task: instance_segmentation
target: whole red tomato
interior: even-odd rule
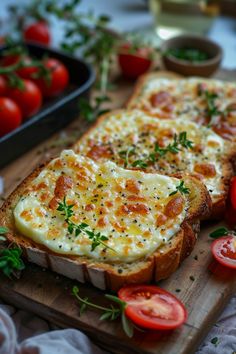
[[[25,41],[35,42],[38,43],[46,45],[49,45],[51,41],[51,37],[48,24],[44,21],[39,21],[32,24],[25,28],[23,35]]]
[[[14,65],[15,64],[19,61],[20,57],[18,54],[8,54],[10,55],[3,56],[1,59],[1,66],[7,67],[8,66]]]
[[[0,97],[0,137],[12,131],[18,127],[21,123],[22,119],[22,115],[19,107],[14,101],[9,98],[5,97]]]
[[[32,65],[32,66],[23,67],[19,69],[16,71],[17,75],[24,79],[28,79],[30,80],[32,79],[32,75],[37,72],[37,68],[36,67]],[[33,61],[32,60],[30,57],[27,56],[22,59],[24,63],[28,65],[29,64]]]
[[[0,75],[0,96],[4,96],[7,91],[7,82],[4,76]]]
[[[23,79],[23,83],[24,87],[23,89],[15,88],[9,88],[7,94],[10,98],[14,100],[19,106],[22,112],[23,117],[24,119],[28,118],[34,114],[37,113],[40,108],[42,104],[42,95],[39,89],[35,83],[29,80],[27,80]]]
[[[53,58],[49,58],[44,61],[44,63],[45,67],[49,69],[50,69],[50,80],[47,81],[45,78],[41,78],[34,80],[35,82],[39,87],[44,97],[51,97],[59,95],[66,87],[68,85],[69,79],[69,73],[66,67],[58,60]]]
[[[125,45],[121,46],[118,55],[118,60],[121,71],[123,76],[130,79],[135,79],[146,72],[150,67],[152,62],[150,49],[142,47],[137,49],[132,49],[132,46],[129,44],[123,44]]]

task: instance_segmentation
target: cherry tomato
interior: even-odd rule
[[[44,21],[39,21],[32,24],[25,28],[23,35],[25,41],[29,41],[38,43],[46,45],[49,45],[51,40],[51,38],[48,24]]]
[[[24,79],[32,79],[32,75],[37,72],[37,68],[36,67],[32,65],[32,66],[23,67],[20,69],[19,69],[16,71],[17,75]],[[26,57],[23,58],[23,62],[27,64],[29,64],[33,61],[32,60],[31,58],[26,56]]]
[[[24,119],[29,117],[36,113],[37,113],[41,106],[42,102],[42,96],[40,91],[36,84],[35,85],[33,81],[23,79],[24,89],[14,88],[9,88],[7,95],[16,102],[19,106],[22,112],[23,116]]]
[[[51,73],[51,77],[50,82],[47,82],[44,78],[40,78],[33,81],[39,86],[39,87],[44,97],[50,97],[55,96],[59,94],[65,89],[68,84],[69,80],[69,74],[67,68],[59,60],[52,58],[47,58],[44,63],[46,68],[50,69]]]
[[[5,76],[0,75],[0,96],[4,96],[6,94],[7,90],[7,82],[5,78],[3,77]]]
[[[19,107],[14,101],[9,98],[5,97],[0,97],[0,137],[12,131],[18,127],[21,123],[22,119],[22,115]]]
[[[140,48],[132,52],[131,46],[128,44],[124,44],[120,49],[118,56],[118,60],[122,73],[124,77],[132,79],[136,79],[136,78],[144,73],[150,68],[152,61],[150,58],[151,51],[147,48]]]
[[[236,269],[236,237],[231,235],[229,235],[217,239],[212,243],[211,248],[212,253],[216,260],[223,265],[232,268]]]
[[[230,200],[233,207],[235,211],[236,214],[236,176],[232,178],[230,188]]]
[[[13,65],[17,63],[20,57],[18,54],[8,54],[10,55],[3,56],[1,59],[1,66],[4,66],[5,67]]]
[[[183,304],[172,294],[156,286],[146,285],[129,285],[120,289],[118,293],[119,298],[127,303],[125,311],[126,315],[137,325],[144,328],[158,330],[168,330],[176,328],[183,324],[187,318],[187,312]]]

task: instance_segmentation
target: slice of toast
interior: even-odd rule
[[[232,82],[226,82],[218,80],[201,78],[182,78],[174,73],[158,72],[144,75],[138,80],[133,93],[127,104],[127,108],[131,109],[141,109],[159,118],[177,119],[180,117],[188,120],[192,120],[200,124],[209,126],[218,134],[226,139],[236,141],[236,84]]]
[[[177,177],[187,173],[194,175],[205,183],[210,193],[213,205],[211,219],[217,219],[223,217],[228,190],[228,186],[233,173],[233,169],[231,161],[234,157],[236,153],[235,144],[225,140],[211,130],[188,120],[179,118],[178,120],[168,119],[158,119],[140,110],[118,110],[106,114],[98,119],[97,123],[74,145],[74,150],[95,160],[104,161],[109,159],[116,162],[118,165],[131,169],[138,169],[148,172],[156,172]],[[165,149],[170,150],[165,154]],[[191,146],[184,146],[189,143]],[[176,145],[179,151],[175,149]]]
[[[33,172],[9,197],[0,210],[0,224],[8,228],[7,239],[22,248],[24,256],[30,261],[81,282],[90,282],[98,288],[117,291],[123,284],[156,281],[167,277],[174,272],[183,260],[192,250],[199,232],[199,219],[210,212],[211,203],[209,195],[203,183],[194,177],[185,176],[182,180],[188,192],[182,193],[178,192],[179,179],[161,175],[123,169],[112,162],[97,164],[91,159],[74,154],[72,150],[66,150],[57,158]]]

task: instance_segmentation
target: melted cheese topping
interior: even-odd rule
[[[177,80],[162,79],[153,77],[150,77],[140,88],[137,96],[130,102],[128,107],[142,109],[158,117],[171,119],[182,118],[195,121],[201,124],[208,124],[209,119],[206,115],[207,102],[203,94],[199,94],[199,85],[200,85],[211,93],[215,93],[218,97],[214,101],[219,111],[224,112],[224,118],[222,121],[219,117],[215,117],[213,121],[213,127],[216,132],[227,139],[235,138],[236,132],[236,87],[235,83],[229,82],[225,82],[218,80],[213,80],[198,78],[193,78]],[[151,101],[152,94],[162,93],[154,106]],[[168,94],[163,96],[163,92]],[[232,104],[234,108],[232,111]],[[226,126],[226,120],[228,124]]]
[[[206,185],[214,201],[224,192],[222,180],[224,174],[222,155],[226,156],[229,146],[229,142],[227,142],[208,128],[200,126],[193,122],[182,119],[174,120],[165,119],[159,120],[138,110],[130,110],[112,114],[80,141],[76,148],[81,154],[87,155],[95,159],[112,160],[122,167],[125,166],[125,152],[130,151],[128,155],[128,167],[129,169],[134,161],[145,159],[149,154],[154,152],[155,143],[165,147],[173,143],[174,138],[174,134],[178,134],[184,131],[187,133],[187,139],[193,142],[193,149],[188,149],[181,147],[181,151],[176,154],[168,152],[163,158],[159,158],[155,163],[149,163],[144,172],[153,172],[158,171],[158,173],[170,175],[183,172],[190,172],[197,175]]]
[[[14,210],[14,215],[16,227],[22,234],[38,243],[42,244],[56,253],[85,256],[106,262],[130,262],[152,254],[157,248],[166,243],[178,232],[185,217],[188,206],[187,198],[178,193],[173,196],[168,195],[178,187],[180,181],[176,178],[153,174],[148,174],[138,171],[126,170],[109,161],[98,165],[91,159],[77,155],[71,150],[64,150],[60,157],[51,161],[32,182],[20,199]],[[78,237],[68,232],[68,226],[62,213],[56,209],[65,196],[67,204],[72,205],[73,214],[70,219],[76,224],[86,223],[95,233],[99,232],[109,238],[104,242],[113,249],[105,247],[101,244],[92,251],[91,246],[91,241],[86,233],[82,232]]]

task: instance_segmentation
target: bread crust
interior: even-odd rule
[[[13,209],[28,186],[31,182],[40,172],[44,168],[45,164],[39,167],[25,179],[4,203],[0,211],[0,225],[7,227],[9,231],[6,235],[9,243],[14,243],[23,250],[24,257],[29,261],[68,277],[83,282],[89,282],[100,289],[116,291],[125,284],[132,283],[148,283],[152,281],[157,281],[169,277],[179,266],[182,261],[191,253],[197,238],[199,231],[199,218],[210,213],[211,201],[207,189],[200,181],[193,177],[187,176],[185,180],[186,185],[191,188],[191,206],[188,211],[187,216],[182,224],[179,232],[165,245],[144,259],[139,260],[130,264],[120,264],[102,263],[89,258],[70,255],[66,256],[53,252],[42,245],[35,242],[19,233],[14,226]]]
[[[143,87],[144,83],[148,81],[149,79],[156,78],[176,79],[180,79],[184,77],[180,75],[170,71],[161,71],[159,72],[154,72],[141,75],[136,82],[135,85],[134,89],[132,94],[126,102],[125,105],[126,108],[130,109],[135,108],[135,102],[133,106],[133,101],[140,95],[142,87]]]

